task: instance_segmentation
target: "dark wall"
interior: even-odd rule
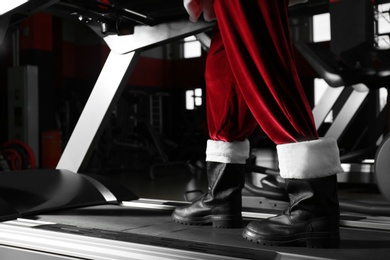
[[[0,143],[4,143],[7,139],[8,132],[7,127],[7,119],[8,121],[7,112],[7,68],[12,65],[12,40],[11,35],[13,30],[12,28],[8,30],[4,40],[0,45],[0,120],[1,124],[0,129]]]

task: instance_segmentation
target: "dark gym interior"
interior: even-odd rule
[[[205,165],[205,151],[208,138],[206,114],[205,63],[214,22],[190,23],[180,0],[26,0],[0,11],[0,121],[0,224],[0,259],[390,259],[390,153],[388,99],[388,88],[390,84],[390,0],[312,0],[289,8],[290,30],[294,43],[297,66],[301,81],[313,111],[317,129],[321,137],[334,137],[338,143],[344,173],[338,174],[338,189],[341,211],[341,247],[335,250],[260,246],[241,239],[241,229],[214,229],[210,227],[180,226],[171,220],[170,215],[175,206],[188,203],[207,192],[207,179]],[[246,180],[242,199],[245,222],[269,217],[284,209],[288,202],[278,170],[276,147],[259,128],[250,138],[251,156],[247,163]]]

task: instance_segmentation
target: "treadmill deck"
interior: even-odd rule
[[[337,249],[314,249],[295,247],[277,247],[261,246],[243,239],[241,235],[242,229],[216,229],[209,226],[188,226],[175,223],[171,218],[171,210],[143,208],[119,205],[101,205],[60,211],[48,214],[43,214],[32,217],[32,219],[51,224],[44,224],[33,227],[35,229],[64,233],[82,236],[93,237],[125,242],[136,243],[183,250],[247,259],[355,259],[390,259],[390,231],[353,228],[341,228],[341,247]],[[244,224],[251,220],[246,219]]]

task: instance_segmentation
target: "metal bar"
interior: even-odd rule
[[[135,51],[123,55],[112,52],[109,55],[105,64],[81,115],[75,128],[57,165],[56,169],[66,169],[75,172],[80,172],[87,162],[94,146],[102,130],[102,126],[108,118],[112,109],[126,84],[127,79],[133,69],[140,52],[141,51]]]
[[[359,92],[355,90],[351,93],[351,94],[347,101],[345,103],[342,109],[337,116],[329,129],[325,135],[325,137],[332,137],[338,140],[341,136],[345,130],[347,126],[351,121],[351,120],[361,106],[364,101],[366,98],[369,92]]]
[[[344,89],[344,87],[332,88],[334,87],[328,87],[322,96],[322,97],[318,103],[313,109],[313,114],[315,121],[315,123],[317,130],[320,128],[326,117],[331,110],[337,100]]]
[[[120,36],[116,35],[109,35],[103,38],[112,51],[119,53],[126,53],[143,48],[148,48],[176,40],[182,38],[200,33],[209,30],[211,30],[214,25],[213,21],[208,23],[204,22],[193,23],[188,21],[181,21],[177,22],[172,22],[160,24],[153,26],[146,26],[142,25],[134,27],[134,33],[130,35],[124,35]]]
[[[53,257],[44,259],[84,259],[105,260],[109,259],[124,260],[141,260],[146,259],[155,260],[182,259],[193,260],[200,259],[204,260],[241,259],[236,257],[220,256],[215,254],[189,251],[159,246],[146,245],[137,243],[126,242],[94,237],[85,236],[81,236],[77,234],[71,234],[42,230],[19,225],[18,222],[23,220],[17,220],[10,222],[0,223],[0,244],[9,248],[25,251],[29,257],[37,253],[50,255]],[[0,254],[4,251],[0,246]],[[30,227],[34,227],[33,222]]]

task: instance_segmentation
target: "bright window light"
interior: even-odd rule
[[[389,13],[390,8],[390,4],[382,4],[378,5],[377,15],[377,19],[378,23],[377,28],[379,36],[377,37],[377,41],[378,47],[385,48],[389,48],[390,46],[390,40],[389,36],[390,30],[390,11]]]
[[[329,41],[331,38],[330,18],[330,13],[323,13],[325,14],[314,15],[313,18],[313,41],[316,42]]]
[[[381,34],[390,33],[390,14],[389,12],[390,8],[390,4],[382,4],[378,6],[378,33]]]
[[[8,12],[25,3],[29,1],[27,0],[9,0],[5,1],[1,1],[3,2],[0,4],[0,15],[1,15]]]
[[[203,97],[202,96],[202,90],[201,88],[197,88],[193,90],[187,90],[186,93],[186,109],[189,110],[194,110],[196,106],[197,107],[201,106],[202,104]]]
[[[202,104],[202,90],[201,88],[197,88],[196,90],[195,88],[195,101],[194,99],[195,106],[201,106]]]
[[[184,40],[183,46],[184,50],[184,58],[193,58],[200,57],[202,53],[201,44],[196,38],[195,36],[189,36],[191,37],[186,37]]]
[[[390,46],[390,40],[389,36],[383,35],[377,37],[377,41],[378,47],[383,48],[389,48]]]
[[[186,93],[186,109],[189,110],[194,110],[195,106],[194,101],[194,90],[187,90]]]

